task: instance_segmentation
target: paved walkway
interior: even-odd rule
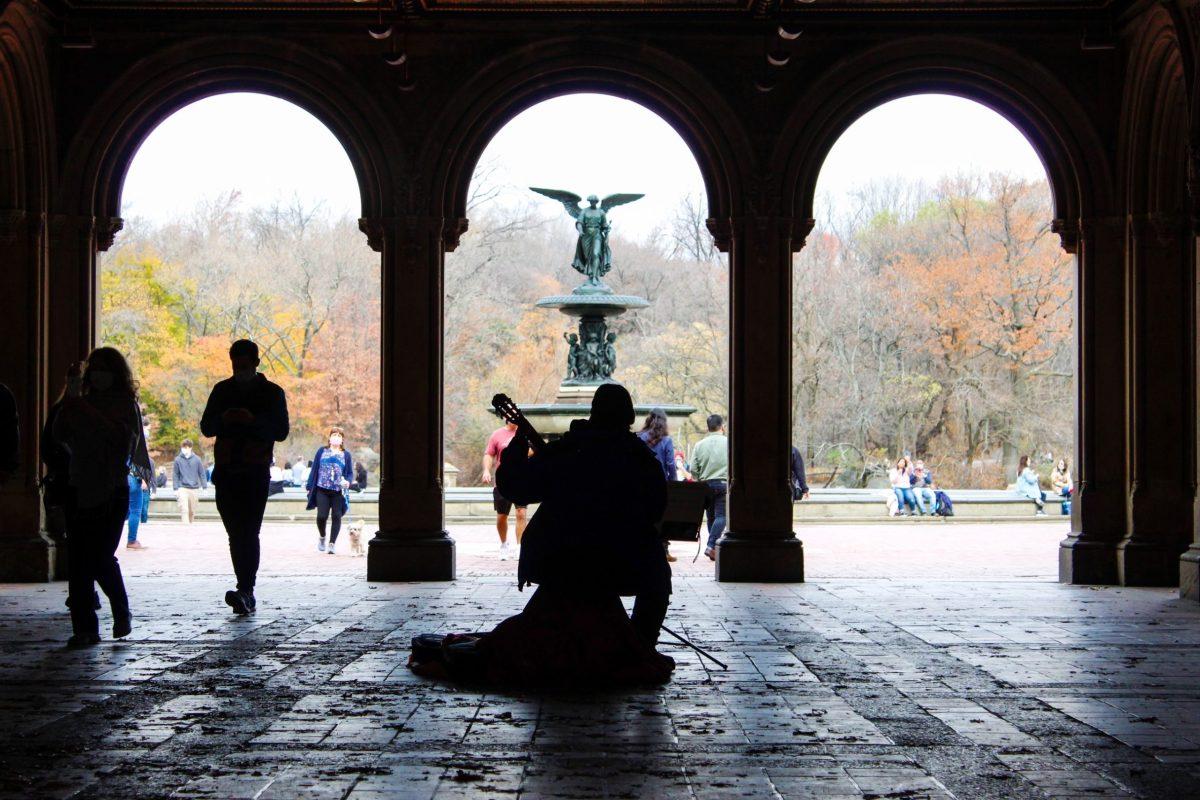
[[[805,547],[807,576],[812,580],[835,577],[904,579],[908,578],[1016,580],[1056,580],[1058,544],[1068,533],[1068,522],[954,524],[898,519],[867,525],[799,525],[797,529]],[[142,527],[139,537],[149,548],[142,552],[121,550],[118,554],[127,575],[223,575],[231,571],[223,531],[218,522],[199,522],[189,526],[157,520]],[[366,559],[351,557],[345,533],[339,541],[339,553],[332,557],[316,552],[317,535],[314,524],[266,524],[263,536],[263,569],[265,575],[366,575]],[[516,560],[501,562],[497,554],[498,537],[490,526],[454,526],[449,530],[455,540],[459,575],[516,575]],[[694,562],[696,544],[674,543],[671,551],[679,558],[672,568],[677,576],[712,576],[714,566],[702,555]]]
[[[471,575],[449,584],[378,584],[317,570],[361,569],[362,559],[300,554],[306,573],[268,576],[260,583],[260,612],[247,619],[232,618],[220,602],[226,576],[179,568],[158,538],[165,530],[146,533],[156,549],[126,556],[136,616],[134,637],[85,651],[64,650],[63,585],[0,586],[0,798],[274,798],[587,797],[654,798],[945,798],[1196,797],[1200,773],[1200,608],[1162,590],[1067,587],[1010,574],[994,581],[912,579],[911,541],[896,538],[888,550],[899,565],[880,579],[826,578],[799,585],[728,585],[700,577],[678,579],[669,622],[730,663],[729,672],[712,668],[684,649],[663,644],[680,665],[668,686],[630,692],[487,692],[417,680],[404,665],[409,637],[420,631],[487,629],[526,601],[507,576]],[[873,570],[886,561],[867,547]],[[159,558],[158,576],[142,569]]]

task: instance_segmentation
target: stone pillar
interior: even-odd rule
[[[1179,567],[1179,592],[1181,598],[1200,601],[1200,496],[1193,503],[1193,540],[1188,549],[1181,557]],[[1191,210],[1191,231],[1186,238],[1193,275],[1200,266],[1200,143],[1189,149],[1188,192]],[[1200,329],[1197,325],[1197,318],[1193,316],[1192,346],[1196,348],[1200,340]],[[1193,418],[1200,413],[1200,404],[1192,410]],[[1197,299],[1193,293],[1193,313],[1195,315]]]
[[[1059,581],[1074,584],[1114,584],[1118,582],[1116,546],[1125,534],[1127,495],[1126,456],[1126,352],[1125,339],[1126,289],[1123,268],[1125,247],[1124,220],[1114,217],[1083,219],[1077,224],[1057,223],[1065,249],[1076,254],[1075,308],[1076,342],[1076,397],[1075,496],[1072,504],[1071,533],[1059,546]]]
[[[1195,375],[1193,302],[1194,282],[1190,253],[1185,252],[1183,218],[1160,214],[1130,216],[1127,265],[1129,292],[1128,382],[1129,420],[1127,431],[1131,486],[1127,534],[1117,547],[1118,579],[1123,586],[1178,586],[1180,558],[1192,540],[1194,504]]]
[[[382,255],[382,386],[381,477],[379,499],[380,529],[369,542],[367,578],[374,581],[422,581],[455,579],[455,546],[445,529],[442,479],[443,447],[443,260],[448,241],[452,249],[463,226],[455,224],[448,229],[442,217],[408,217],[359,220],[371,246]]]
[[[0,379],[14,392],[22,431],[18,470],[0,489],[0,582],[48,581],[54,576],[56,551],[54,544],[41,533],[41,506],[39,490],[39,437],[45,410],[45,392],[43,352],[45,341],[43,326],[44,288],[43,230],[42,219],[20,210],[5,210],[0,212],[0,316],[4,319],[5,341],[0,350]]]
[[[732,220],[726,233],[713,225],[719,240],[724,237],[730,260],[730,471],[727,530],[717,546],[716,578],[720,581],[803,581],[803,549],[793,530],[790,470],[792,374],[791,370],[792,260],[794,243],[801,245],[813,223],[799,225],[791,218],[756,216]]]

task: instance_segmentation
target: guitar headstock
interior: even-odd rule
[[[506,422],[518,425],[522,417],[521,413],[515,402],[504,393],[498,393],[493,396],[491,403],[493,407],[497,412]]]

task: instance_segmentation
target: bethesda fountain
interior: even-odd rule
[[[612,258],[608,240],[611,227],[607,213],[617,206],[632,202],[644,196],[640,194],[612,194],[602,200],[594,195],[587,197],[587,206],[581,206],[582,197],[568,191],[530,187],[532,191],[560,202],[574,221],[578,234],[572,267],[586,279],[569,294],[544,297],[536,302],[537,307],[557,310],[576,321],[577,330],[563,333],[567,344],[566,371],[553,404],[520,404],[520,408],[535,427],[550,438],[566,432],[572,420],[589,416],[592,397],[599,385],[613,381],[617,366],[616,333],[609,330],[608,320],[633,309],[647,308],[651,304],[645,298],[615,293],[602,279],[612,268]],[[637,416],[644,417],[652,408],[662,408],[672,420],[672,430],[677,430],[681,422],[697,410],[692,406],[663,403],[639,403],[634,397]]]

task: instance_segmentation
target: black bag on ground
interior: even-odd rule
[[[950,498],[944,491],[938,490],[935,494],[935,514],[939,516],[948,517],[954,516],[953,504]]]

